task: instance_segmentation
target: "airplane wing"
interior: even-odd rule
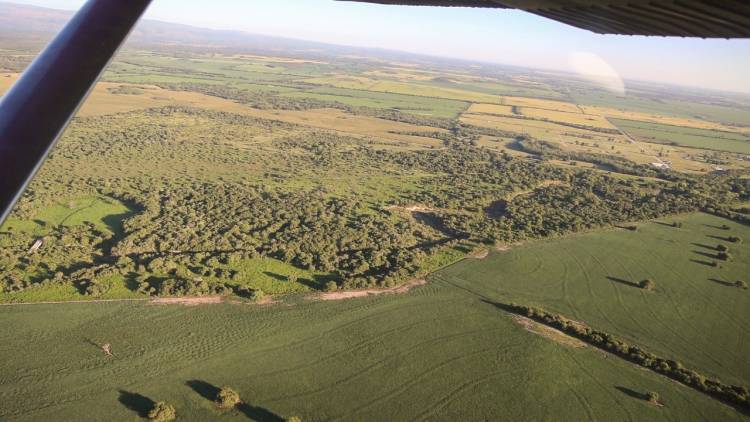
[[[601,34],[696,37],[707,38],[750,38],[750,1],[744,0],[344,0],[352,1],[396,5],[496,8],[505,9],[518,9]]]
[[[116,51],[152,0],[89,0],[32,64],[0,102],[0,224],[4,221],[15,203]],[[398,5],[431,6],[456,6],[519,9],[602,34],[615,34],[737,38],[750,37],[750,2],[746,0],[444,0],[344,0]]]

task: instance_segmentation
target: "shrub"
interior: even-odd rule
[[[720,252],[716,255],[717,259],[719,259],[724,261],[728,261],[731,260],[731,255],[727,252]]]
[[[729,249],[726,245],[720,244],[716,246],[716,250],[722,252],[727,252]]]
[[[740,238],[736,236],[731,236],[727,238],[727,240],[733,243],[741,243],[741,238]]]
[[[645,290],[653,290],[655,286],[655,284],[652,280],[648,279],[644,279],[646,280],[642,280],[639,284],[639,287]]]
[[[338,284],[334,281],[330,281],[328,282],[327,282],[325,287],[326,291],[331,292],[336,291],[338,288]]]
[[[646,394],[646,398],[650,403],[657,404],[659,403],[659,398],[660,398],[658,393],[651,391],[650,391]]]
[[[265,296],[264,292],[260,289],[255,289],[250,293],[249,298],[254,301],[258,301],[262,300]]]
[[[737,280],[734,285],[738,288],[744,289],[748,289],[749,288],[747,283],[745,281],[741,280]]]
[[[302,422],[301,418],[296,416],[292,416],[288,418],[287,417],[286,422]]]
[[[217,394],[215,401],[219,408],[227,409],[232,408],[238,405],[241,401],[239,394],[228,386],[223,386]]]
[[[174,407],[164,402],[159,402],[154,405],[154,407],[149,411],[148,416],[149,420],[160,422],[166,422],[173,421],[176,417],[176,411]]]

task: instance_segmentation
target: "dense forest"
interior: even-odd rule
[[[132,212],[114,234],[92,225],[47,227],[44,236],[21,231],[5,231],[0,237],[3,290],[10,292],[57,283],[74,283],[82,294],[98,296],[107,290],[102,280],[117,274],[128,278],[133,289],[146,294],[164,295],[230,293],[252,296],[255,292],[231,281],[243,276],[231,264],[240,260],[271,256],[298,268],[330,274],[328,279],[310,282],[315,288],[338,287],[392,286],[421,273],[425,259],[464,240],[476,244],[509,243],[698,210],[739,214],[727,209],[726,204],[750,198],[749,180],[735,173],[695,176],[638,166],[622,158],[567,156],[550,144],[515,134],[518,145],[538,158],[524,159],[476,145],[477,138],[489,131],[464,124],[391,112],[388,120],[425,124],[449,130],[414,134],[440,141],[442,148],[408,149],[381,148],[378,142],[271,120],[187,107],[166,107],[106,116],[77,119],[15,211],[14,219],[33,219],[37,211],[66,197],[94,194],[128,205]],[[342,190],[337,183],[342,177],[364,183],[374,175],[395,181],[384,195]],[[585,160],[631,176],[597,170],[568,168],[546,164],[548,158]],[[30,246],[42,239],[44,254],[29,253]],[[323,106],[296,102],[294,109]],[[421,209],[407,214],[402,210],[417,204]],[[350,112],[373,113],[365,109],[346,109]],[[494,137],[511,135],[489,130]],[[264,135],[273,141],[255,142]]]

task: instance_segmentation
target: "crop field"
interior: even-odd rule
[[[454,118],[468,107],[469,103],[460,101],[438,99],[407,95],[337,88],[316,88],[311,90],[289,93],[283,95],[298,98],[311,98],[329,101],[334,101],[353,106],[360,106],[398,110],[404,112],[442,118]]]
[[[513,247],[510,251],[491,254],[486,260],[465,261],[435,274],[431,279],[437,283],[460,287],[504,303],[514,302],[543,307],[628,339],[660,355],[682,360],[686,365],[730,382],[746,382],[750,377],[750,361],[744,357],[749,353],[750,293],[732,286],[736,280],[746,279],[750,273],[750,248],[746,243],[736,244],[723,240],[731,235],[750,239],[749,227],[704,214],[696,214],[639,224],[636,232],[614,230]],[[718,244],[728,245],[734,258],[729,262],[721,262],[719,268],[712,268]],[[643,279],[652,279],[657,286],[651,293],[635,286]],[[673,222],[682,222],[682,229],[667,226]],[[728,225],[730,230],[721,230],[722,225]]]
[[[3,375],[0,391],[0,418],[9,421],[46,420],[136,420],[155,401],[163,400],[175,405],[180,421],[243,420],[278,421],[295,414],[305,420],[560,420],[744,420],[736,411],[688,388],[587,347],[552,340],[526,331],[503,312],[460,289],[438,285],[421,287],[408,295],[325,302],[297,299],[287,304],[259,306],[232,304],[180,307],[134,303],[112,303],[0,307]],[[228,384],[238,391],[245,403],[235,410],[221,411],[210,400],[218,387]],[[665,406],[653,406],[638,397],[648,391],[658,391]],[[110,343],[114,357],[104,355],[98,345]]]
[[[669,144],[676,144],[689,147],[720,150],[744,154],[750,154],[750,134],[741,134],[683,127],[644,122],[638,122],[627,120],[611,119],[615,125],[635,138],[650,142]]]

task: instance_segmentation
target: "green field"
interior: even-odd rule
[[[441,284],[423,287],[407,295],[325,303],[298,299],[284,305],[260,307],[239,304],[181,307],[140,304],[36,305],[1,307],[0,352],[4,370],[0,387],[0,419],[10,421],[73,420],[133,420],[154,401],[164,400],[176,406],[180,421],[239,420],[275,421],[296,414],[306,421],[339,420],[497,420],[520,421],[559,420],[743,420],[736,411],[704,395],[588,347],[573,348],[527,332],[501,311],[465,291]],[[208,400],[215,386],[231,385],[247,403],[235,411],[221,412]],[[665,407],[652,406],[636,395],[657,390]],[[111,343],[114,357],[105,357],[96,344]]]
[[[750,154],[750,136],[741,134],[675,126],[662,124],[613,118],[609,120],[620,129],[637,139],[655,143],[674,144],[687,147],[717,150],[746,154]]]
[[[750,349],[750,292],[726,285],[750,276],[750,245],[729,243],[716,238],[734,235],[750,240],[750,228],[705,214],[696,214],[664,221],[683,221],[683,228],[679,229],[654,222],[640,224],[637,232],[613,230],[582,235],[558,240],[528,244],[503,253],[496,253],[482,261],[465,261],[434,274],[431,280],[461,287],[504,303],[514,302],[541,307],[570,317],[643,346],[658,355],[683,361],[686,365],[729,382],[747,384],[750,379],[750,361],[746,357]],[[716,252],[712,248],[720,243],[729,246],[734,259],[718,268],[707,266]],[[647,292],[631,284],[650,278],[656,282],[655,292]],[[731,230],[720,230],[725,223]]]
[[[284,95],[296,98],[312,98],[327,101],[332,101],[354,106],[362,106],[376,108],[394,109],[408,113],[445,118],[454,118],[468,108],[469,103],[460,101],[379,92],[360,90],[326,87],[291,93]]]

